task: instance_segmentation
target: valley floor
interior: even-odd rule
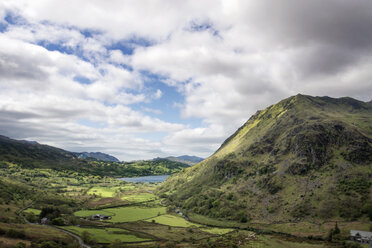
[[[0,247],[13,247],[22,248],[27,247],[40,248],[67,247],[74,248],[82,246],[72,234],[79,236],[86,247],[231,247],[307,247],[311,248],[324,247],[360,247],[356,244],[344,243],[350,229],[369,230],[370,226],[368,222],[338,222],[341,233],[330,242],[326,241],[329,230],[334,227],[334,223],[325,223],[319,226],[308,223],[258,224],[248,223],[239,223],[213,219],[187,212],[187,218],[182,214],[176,212],[174,208],[165,206],[163,200],[154,194],[158,184],[128,183],[107,177],[100,177],[62,171],[57,171],[46,169],[24,169],[14,164],[8,164],[7,168],[0,168]],[[47,218],[42,220],[44,225],[40,224],[40,217]]]

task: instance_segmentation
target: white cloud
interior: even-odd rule
[[[7,30],[0,35],[0,98],[1,110],[6,112],[9,124],[12,120],[24,128],[23,122],[15,121],[22,115],[24,123],[37,122],[47,118],[56,130],[66,130],[63,136],[75,128],[81,133],[68,148],[80,140],[95,140],[98,147],[106,145],[117,154],[125,154],[115,147],[123,146],[130,156],[136,157],[134,147],[142,145],[144,149],[138,153],[138,158],[156,153],[179,153],[183,151],[205,156],[213,152],[223,140],[231,134],[256,111],[291,95],[299,93],[318,95],[350,96],[369,101],[372,97],[371,71],[372,37],[370,30],[372,2],[368,0],[297,1],[293,0],[268,1],[242,1],[236,0],[208,1],[155,0],[137,1],[42,1],[4,1],[0,5],[0,19],[4,18],[7,13],[22,17],[17,25],[8,25]],[[144,82],[149,80],[140,73],[144,70],[161,77],[168,86],[176,88],[185,98],[174,100],[183,118],[201,118],[203,127],[195,127],[169,122],[147,116],[146,113],[161,114],[160,110],[143,106],[139,107],[144,113],[133,110],[130,104],[148,103],[166,97],[160,88],[150,93]],[[166,139],[155,142],[136,138],[133,132],[152,132],[150,130],[167,132]],[[71,55],[48,51],[38,44],[45,42],[69,49]],[[117,48],[110,49],[111,44],[128,43],[134,54],[125,54]],[[82,118],[97,123],[104,123],[103,127],[87,127],[75,123]],[[78,83],[77,77],[82,77],[90,82],[86,84]],[[130,41],[145,42],[146,46],[134,43]],[[59,144],[71,144],[64,139]],[[89,144],[82,141],[79,147]],[[89,37],[82,33],[90,31]],[[57,134],[50,135],[58,140]]]

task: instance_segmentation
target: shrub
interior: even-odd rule
[[[54,219],[53,218],[52,223],[53,225],[62,226],[66,225],[65,224],[65,220],[61,217],[59,217]]]
[[[26,248],[26,244],[22,242],[20,242],[16,244],[15,247],[16,248]]]
[[[10,228],[12,229],[8,229],[6,232],[6,236],[10,238],[17,238],[22,239],[26,237],[25,233],[23,232],[25,231],[21,231],[17,230]]]

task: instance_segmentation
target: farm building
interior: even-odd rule
[[[48,224],[49,222],[48,218],[45,217],[41,219],[40,223],[44,225]]]
[[[94,215],[93,216],[92,214],[91,219],[96,220],[107,220],[112,218],[109,216],[97,214]]]
[[[361,243],[368,244],[370,244],[370,247],[372,247],[372,232],[361,231],[357,230],[350,230],[350,236],[351,240]]]

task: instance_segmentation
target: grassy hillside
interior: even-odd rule
[[[90,158],[79,158],[79,153],[74,153],[50,146],[46,145],[42,145],[35,142],[21,141],[8,138],[0,135],[0,162],[8,162],[20,165],[24,168],[39,168],[60,170],[68,170],[102,176],[127,177],[153,175],[158,175],[171,174],[179,171],[189,166],[181,162],[174,161],[170,161],[166,159],[161,159],[144,161],[126,162],[120,162],[100,161]]]
[[[243,222],[247,221],[272,223],[278,221],[290,222],[304,220],[312,221],[335,220],[350,220],[372,216],[371,186],[372,180],[372,105],[350,98],[313,97],[300,95],[289,98],[256,113],[245,124],[223,143],[219,149],[210,157],[196,165],[168,178],[159,191],[170,203],[181,207],[186,211],[218,218],[237,220]]]

